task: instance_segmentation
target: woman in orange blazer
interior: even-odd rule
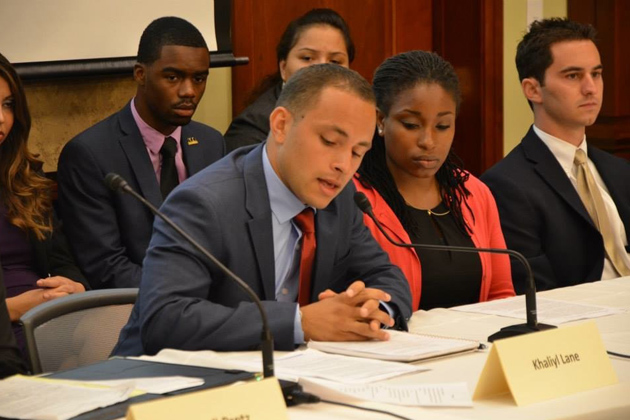
[[[393,239],[400,242],[477,247],[506,248],[495,201],[487,186],[464,169],[452,150],[456,117],[461,99],[458,79],[452,66],[436,54],[423,51],[411,51],[387,59],[375,72],[373,87],[377,100],[377,129],[372,148],[366,155],[355,179],[357,189],[365,193],[372,204],[375,215]],[[366,216],[364,220],[381,246],[388,252],[390,259],[402,269],[410,284],[414,309],[429,309],[437,307],[448,307],[512,296],[514,292],[512,284],[509,259],[507,255],[434,251],[397,247],[391,244],[376,227],[373,221]]]

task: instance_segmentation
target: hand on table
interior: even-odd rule
[[[302,325],[304,332],[305,340],[332,341],[359,341],[373,339],[387,340],[390,336],[387,332],[381,329],[381,324],[388,326],[394,326],[394,320],[385,312],[380,309],[380,302],[388,302],[392,299],[390,295],[380,290],[366,287],[362,281],[355,281],[347,290],[341,293],[336,293],[330,290],[326,290],[319,295],[319,301],[302,307]]]

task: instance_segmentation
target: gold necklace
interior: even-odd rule
[[[430,210],[426,210],[428,215],[431,216],[431,215],[440,216],[444,216],[449,214],[450,213],[450,209],[445,212],[441,213],[438,213],[433,211],[429,209]]]

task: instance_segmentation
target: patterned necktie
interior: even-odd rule
[[[160,177],[160,187],[163,199],[179,184],[177,169],[175,163],[175,157],[177,149],[177,144],[175,139],[167,136],[160,151],[162,158]]]
[[[311,281],[316,248],[316,242],[314,224],[314,211],[310,208],[306,208],[293,219],[302,232],[302,240],[300,264],[298,303],[301,307],[310,303],[311,285]]]
[[[630,275],[630,269],[625,263],[620,249],[614,245],[614,233],[609,221],[604,202],[598,187],[587,163],[587,157],[585,153],[582,149],[578,149],[575,155],[574,162],[577,168],[577,187],[578,193],[590,216],[603,238],[606,253],[615,269],[620,275],[625,276]]]

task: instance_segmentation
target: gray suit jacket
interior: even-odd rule
[[[601,278],[605,253],[601,235],[593,223],[576,190],[555,157],[531,127],[523,141],[501,161],[487,171],[481,178],[490,188],[497,202],[503,231],[508,248],[521,252],[528,260],[534,272],[537,290],[545,290],[594,281]],[[630,244],[630,163],[589,145],[588,150],[589,157],[597,168],[615,203],[625,227],[627,238]],[[513,281],[516,293],[524,293],[526,286],[525,268],[518,261],[512,260]]]
[[[164,348],[192,350],[245,350],[257,348],[260,342],[261,324],[259,312],[244,292],[217,267],[158,219],[147,255],[138,299],[128,324],[122,331],[114,355],[154,354]],[[167,198],[162,210],[220,261],[246,282],[263,301],[278,350],[292,350],[294,346],[294,322],[297,303],[275,301],[274,250],[270,204],[263,170],[262,153],[263,144],[237,150],[182,184]],[[328,207],[316,213],[317,247],[311,296],[315,302],[318,294],[328,288],[341,292],[357,279],[361,279],[370,287],[382,289],[391,295],[399,328],[406,328],[406,320],[411,316],[411,297],[408,285],[401,271],[390,263],[387,256],[373,239],[353,201],[354,186],[350,183]]]
[[[145,145],[131,111],[129,103],[122,110],[95,125],[73,138],[63,149],[58,164],[59,205],[66,235],[79,265],[94,289],[120,287],[139,287],[142,263],[151,236],[154,217],[151,212],[135,199],[127,195],[110,191],[103,183],[104,176],[111,172],[121,175],[132,187],[158,208],[163,202],[158,182]],[[189,177],[222,157],[225,152],[224,141],[219,132],[208,126],[195,122],[182,127],[181,143],[184,161]]]

